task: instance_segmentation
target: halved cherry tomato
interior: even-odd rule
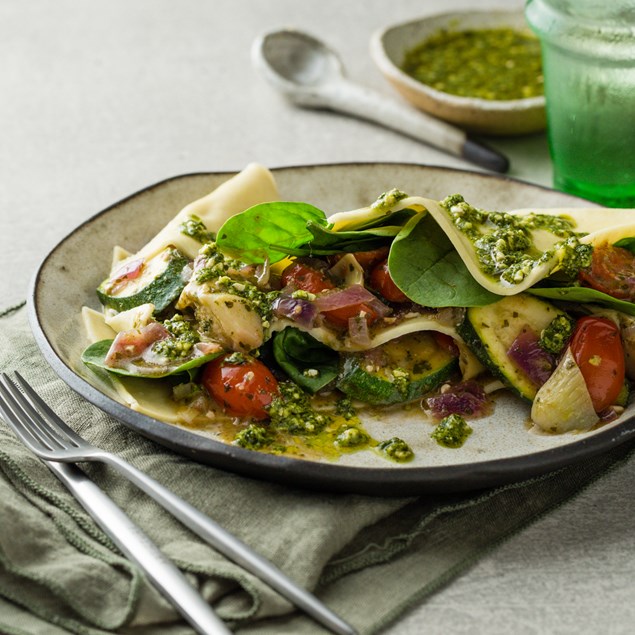
[[[591,267],[580,271],[579,276],[582,282],[594,289],[608,294],[615,298],[635,301],[635,254],[626,249],[607,244],[594,247]]]
[[[399,303],[409,301],[408,297],[397,287],[389,273],[387,257],[374,267],[371,272],[370,281],[371,286],[383,296],[386,300]]]
[[[325,272],[312,267],[307,263],[296,261],[282,271],[282,286],[289,286],[315,294],[324,291],[333,289],[337,286],[330,280]],[[365,304],[360,303],[355,305],[344,307],[323,312],[324,318],[333,325],[345,328],[348,327],[349,318],[358,317],[363,311],[369,324],[377,319],[378,315],[372,308]]]
[[[222,356],[208,363],[204,368],[201,382],[216,402],[223,406],[226,412],[234,416],[247,417],[260,420],[268,418],[267,407],[278,393],[278,382],[267,367],[262,362],[248,355],[241,355],[236,361],[231,354]]]
[[[300,261],[295,261],[284,269],[281,276],[281,281],[283,286],[291,286],[298,290],[302,290],[311,293],[318,293],[322,291],[335,288],[336,285],[330,280],[325,272],[320,270]]]
[[[619,329],[614,322],[606,318],[587,316],[578,320],[569,344],[573,356],[583,376],[596,412],[600,412],[614,403],[623,387],[625,376],[625,356]]]

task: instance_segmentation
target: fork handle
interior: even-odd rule
[[[206,515],[149,476],[116,455],[105,451],[101,451],[92,455],[92,460],[99,459],[114,467],[200,537],[225,556],[263,580],[272,588],[333,632],[342,635],[356,635],[356,630],[327,607],[313,595],[295,583],[272,563],[257,553]]]
[[[48,461],[44,461],[51,471],[59,478],[95,521],[120,549],[127,558],[138,565],[161,593],[168,599],[197,632],[206,635],[231,635],[230,631],[212,609],[181,572],[96,484],[91,481],[80,469],[75,466]]]

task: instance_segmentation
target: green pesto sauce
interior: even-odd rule
[[[593,246],[580,243],[579,238],[582,234],[574,232],[574,223],[565,217],[540,214],[515,215],[502,212],[489,212],[473,207],[458,194],[447,197],[442,203],[456,228],[464,234],[472,243],[482,272],[512,285],[521,283],[534,268],[552,258],[557,251],[560,260],[558,268],[567,278],[574,278],[580,269],[590,266]],[[561,239],[555,243],[551,249],[541,252],[534,245],[532,231],[544,230]]]
[[[332,421],[329,414],[317,411],[311,404],[310,396],[295,384],[289,381],[279,382],[279,396],[273,399],[268,411],[271,418],[271,426],[278,430],[297,435],[312,435],[320,433]]]
[[[455,414],[451,414],[440,421],[430,436],[441,446],[454,449],[462,447],[465,442],[473,430],[462,416]]]
[[[207,230],[207,228],[201,219],[195,215],[191,215],[189,219],[180,224],[179,229],[182,234],[189,236],[202,243],[206,243],[215,239],[214,233]]]
[[[509,100],[539,96],[544,94],[542,66],[539,41],[532,34],[508,28],[457,31],[456,32],[440,31],[407,52],[401,68],[413,78],[437,90],[455,95],[490,100]]]
[[[395,205],[399,201],[407,197],[407,194],[400,190],[395,188],[383,193],[371,204],[371,208],[382,211],[387,211]]]
[[[172,336],[154,343],[152,349],[154,353],[161,355],[173,360],[184,358],[190,354],[194,345],[200,341],[200,337],[190,321],[186,320],[181,314],[176,314],[171,319],[165,320],[162,324]]]
[[[554,355],[559,355],[564,348],[568,340],[572,333],[574,324],[573,320],[567,316],[562,314],[555,317],[547,327],[543,329],[540,335],[539,345],[544,350]]]
[[[393,437],[393,438],[380,442],[378,446],[379,451],[388,458],[396,462],[402,463],[411,461],[414,457],[414,453],[408,444],[398,437]]]

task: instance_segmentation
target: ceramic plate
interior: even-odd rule
[[[195,431],[164,423],[133,411],[119,402],[111,388],[79,361],[86,343],[80,316],[81,306],[100,308],[94,291],[110,268],[112,246],[117,244],[134,251],[141,247],[185,205],[206,194],[232,175],[227,173],[180,175],[144,189],[87,220],[58,244],[44,260],[34,278],[30,302],[30,320],[39,345],[53,368],[71,388],[139,433],[193,459],[245,475],[299,486],[378,495],[410,495],[418,493],[459,491],[492,486],[541,474],[608,449],[635,436],[632,405],[619,421],[586,434],[550,436],[532,434],[527,431],[528,407],[510,396],[498,398],[492,416],[472,422],[474,432],[462,449],[444,449],[429,438],[432,427],[415,407],[404,413],[390,411],[363,423],[373,437],[380,440],[399,435],[411,445],[417,457],[407,465],[390,463],[369,450],[344,456],[336,462],[267,455],[223,443],[211,432]],[[273,170],[283,200],[302,200],[330,212],[359,208],[371,202],[383,191],[396,187],[408,193],[438,199],[457,192],[478,207],[495,210],[534,207],[590,207],[589,203],[554,191],[502,177],[427,166],[372,163],[290,167]]]

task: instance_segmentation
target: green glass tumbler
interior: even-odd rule
[[[528,0],[525,9],[526,18],[541,42],[547,112],[548,137],[554,172],[554,184],[556,188],[611,207],[635,207],[635,0]]]

